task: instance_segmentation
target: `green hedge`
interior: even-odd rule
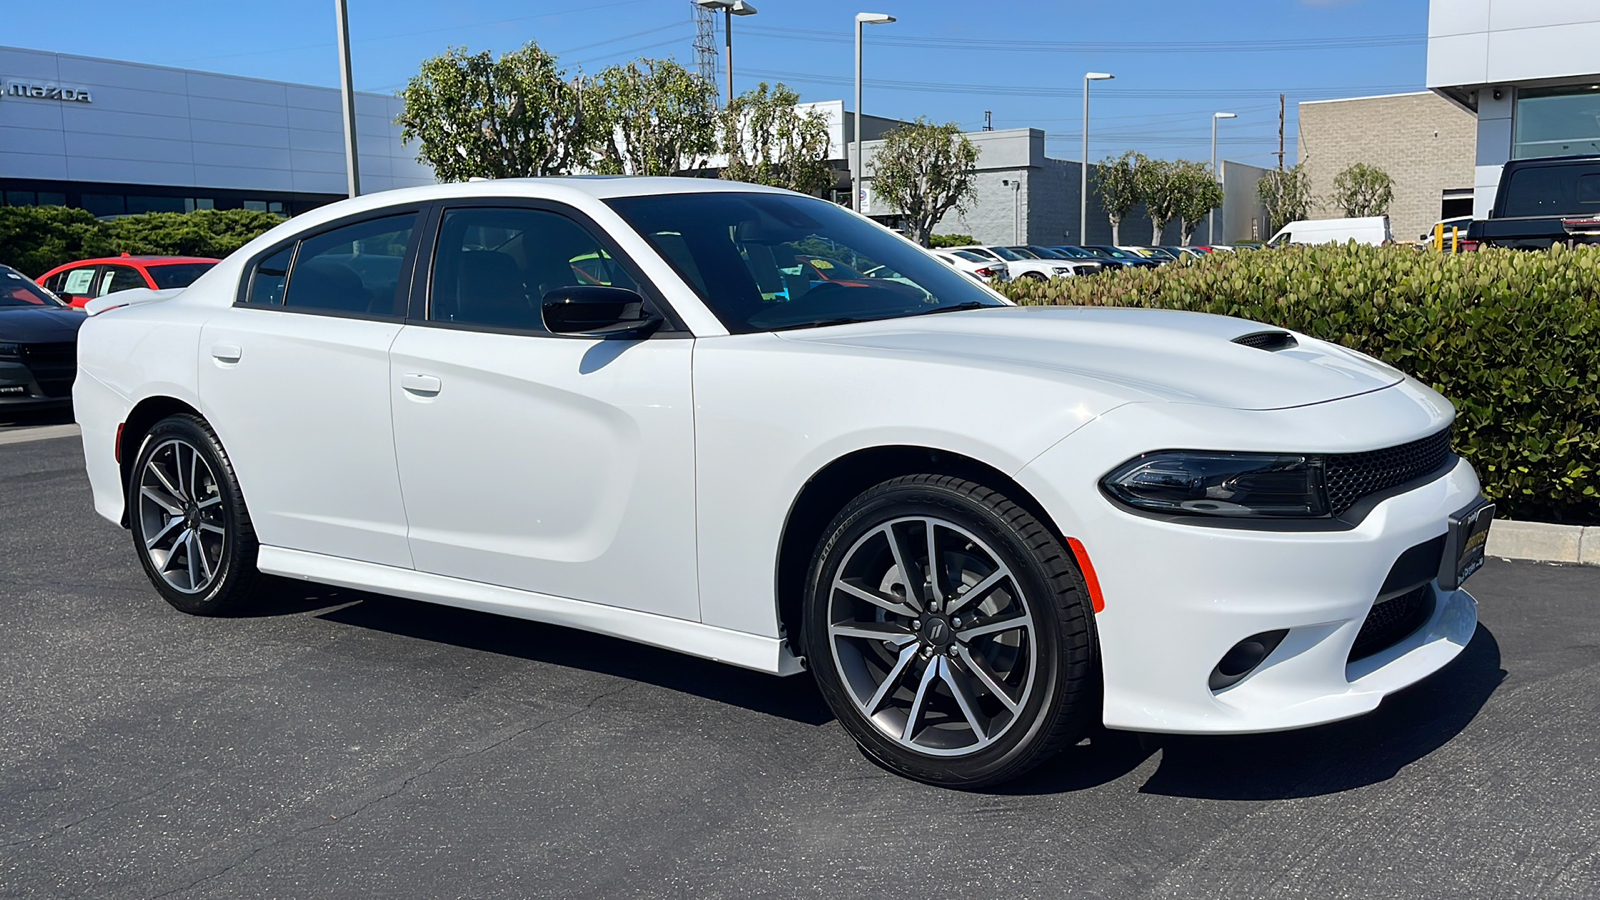
[[[103,223],[84,210],[55,206],[34,207],[0,207],[0,261],[34,278],[57,266],[80,259],[116,255],[182,255],[222,258],[284,220],[271,213],[242,210],[208,210],[191,213],[153,213],[122,217]]]
[[[1600,246],[1535,253],[1498,250],[1456,255],[1421,253],[1406,247],[1373,248],[1348,245],[1215,254],[1189,265],[1122,271],[1086,278],[1012,282],[1003,289],[1020,303],[1155,307],[1223,314],[1268,323],[1348,346],[1385,360],[1445,394],[1457,405],[1456,448],[1473,463],[1504,518],[1600,524],[1600,304]]]

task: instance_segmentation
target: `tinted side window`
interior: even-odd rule
[[[137,270],[129,266],[116,265],[108,267],[110,274],[109,284],[106,289],[106,293],[135,289],[145,288],[148,286],[142,274]]]
[[[392,316],[396,314],[402,264],[415,223],[416,215],[408,213],[348,225],[302,240],[289,276],[284,303],[285,307]]]
[[[246,299],[246,303],[264,305],[282,305],[288,272],[296,244],[290,244],[258,262],[250,277],[250,282]]]
[[[444,214],[430,287],[429,320],[512,329],[543,331],[541,309],[543,294],[560,287],[576,285],[606,285],[638,290],[636,283],[585,228],[560,214],[539,209],[455,209]]]

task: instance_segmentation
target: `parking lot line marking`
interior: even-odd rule
[[[77,424],[65,424],[27,427],[9,431],[0,432],[0,445],[16,444],[67,437],[79,436],[82,432]]]

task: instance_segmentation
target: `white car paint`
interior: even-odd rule
[[[97,301],[81,333],[76,405],[97,512],[119,522],[125,502],[115,436],[139,404],[176,402],[204,412],[230,454],[259,533],[263,572],[571,625],[783,675],[801,671],[779,616],[776,566],[788,516],[803,487],[828,465],[874,447],[913,446],[966,457],[1017,481],[1062,534],[1082,541],[1104,588],[1105,609],[1095,617],[1104,674],[1104,720],[1113,727],[1182,732],[1249,732],[1301,726],[1356,715],[1454,658],[1476,623],[1471,594],[1438,588],[1435,614],[1412,638],[1350,667],[1344,658],[1391,565],[1405,549],[1444,533],[1446,518],[1478,495],[1478,480],[1464,461],[1430,482],[1382,500],[1353,528],[1331,531],[1207,527],[1134,514],[1104,497],[1098,479],[1133,456],[1165,448],[1338,454],[1390,447],[1439,431],[1454,418],[1450,404],[1423,385],[1359,354],[1297,334],[1298,347],[1271,353],[1231,342],[1266,326],[1217,316],[1132,309],[998,308],[787,331],[731,334],[671,265],[604,203],[611,196],[770,190],[696,179],[553,179],[441,185],[365,196],[304,214],[251,243],[180,293],[131,292]],[[618,242],[688,329],[639,341],[541,338],[234,307],[245,262],[286,237],[354,213],[435,201],[536,198],[584,213]],[[1207,674],[1230,645],[1267,627],[1293,630],[1255,675],[1218,693],[1206,688]]]
[[[996,281],[1003,283],[1010,280],[1008,264],[1004,262],[983,259],[971,260],[952,252],[941,250],[932,250],[932,255],[953,268],[965,272],[986,285],[991,285]]]
[[[1076,274],[1075,267],[1065,260],[1044,260],[1023,258],[1003,247],[993,246],[970,245],[949,249],[956,250],[965,250],[992,260],[1007,264],[1011,279],[1042,277],[1040,278],[1072,277]],[[1020,258],[1008,259],[1006,254]]]
[[[1382,216],[1293,221],[1285,225],[1267,241],[1266,245],[1274,248],[1289,245],[1312,245],[1353,241],[1358,244],[1376,246],[1394,242],[1388,215]]]

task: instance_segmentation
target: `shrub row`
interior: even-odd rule
[[[1402,247],[1375,248],[1346,245],[1216,254],[1190,264],[1046,282],[1015,281],[1003,289],[1019,303],[1155,307],[1229,315],[1275,325],[1354,348],[1400,368],[1444,394],[1457,405],[1456,450],[1474,464],[1501,517],[1600,525],[1600,306],[1600,246],[1535,253],[1498,250],[1456,255],[1421,253]]]
[[[180,255],[222,258],[284,220],[279,215],[245,210],[207,210],[190,213],[152,213],[123,217],[103,222],[83,210],[57,206],[0,207],[0,261],[34,278],[59,265],[81,259],[122,254],[141,255]]]

